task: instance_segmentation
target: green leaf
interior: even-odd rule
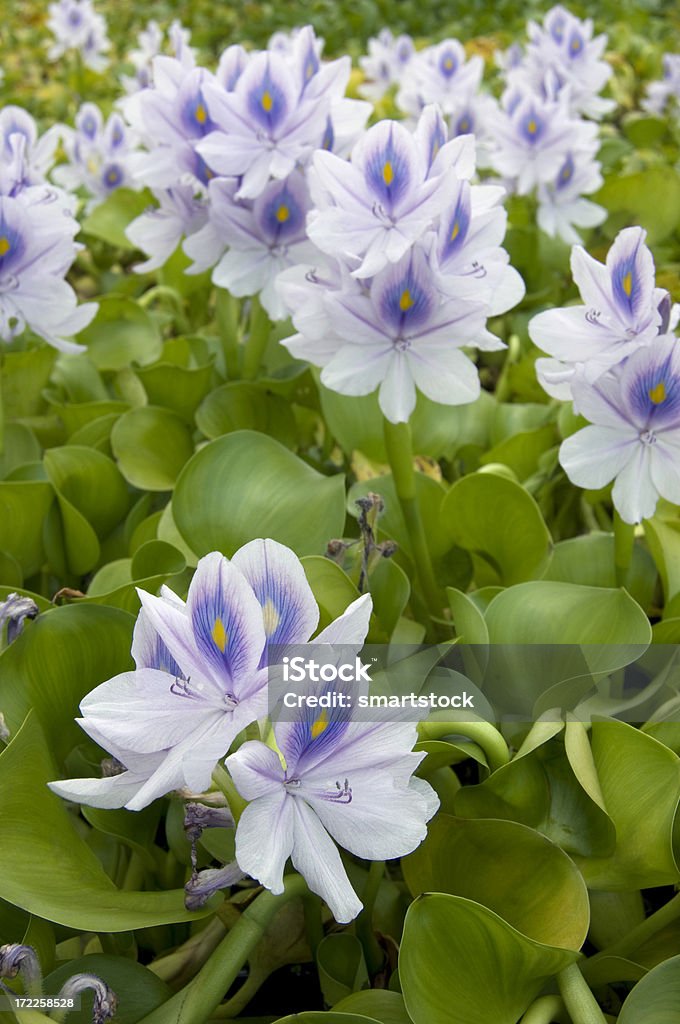
[[[194,368],[186,368],[162,362],[152,366],[139,368],[136,372],[143,385],[150,405],[164,407],[176,413],[192,425],[195,411],[209,390],[214,372],[212,364]]]
[[[411,1024],[411,1020],[407,1013],[401,993],[384,990],[372,989],[366,991],[356,992],[348,996],[335,1005],[335,1011],[369,1016],[384,1024]]]
[[[552,558],[543,579],[597,587],[615,588],[617,584],[614,560],[614,535],[596,532],[562,541],[555,545]],[[648,552],[639,544],[635,543],[627,588],[632,597],[645,609],[651,605],[656,580],[656,568]]]
[[[28,417],[38,415],[45,407],[43,391],[47,384],[57,356],[57,351],[43,343],[40,347],[23,351],[7,353],[3,355],[2,375],[2,397],[5,415],[8,420],[20,417]]]
[[[295,448],[297,431],[295,418],[289,402],[284,397],[266,391],[255,383],[239,382],[228,383],[212,391],[203,401],[196,413],[196,423],[206,437],[213,439],[238,430],[252,430],[275,437],[289,448]]]
[[[452,895],[435,893],[419,896],[407,911],[399,958],[399,971],[406,1008],[414,1024],[508,1024],[515,1024],[549,979],[577,959],[577,954],[537,943],[518,932],[491,911],[469,900]]]
[[[0,485],[0,522],[2,523],[3,543],[7,545],[7,551],[19,564],[23,570],[24,578],[28,578],[40,570],[44,560],[43,526],[54,497],[54,491],[50,483],[38,481],[2,481]]]
[[[680,956],[675,956],[656,967],[637,983],[625,1001],[618,1019],[618,1024],[677,1024],[680,1001]]]
[[[84,737],[74,720],[80,700],[99,683],[132,667],[130,651],[134,621],[130,615],[116,609],[82,605],[68,605],[41,615],[0,656],[0,705],[12,736],[18,730],[29,709],[33,708],[49,738],[52,751],[59,762]]]
[[[212,911],[187,912],[183,903],[183,891],[141,892],[118,890],[105,873],[98,859],[74,828],[65,804],[47,788],[46,781],[59,777],[49,755],[45,737],[35,716],[30,714],[23,726],[0,756],[0,818],[3,822],[3,842],[0,847],[0,895],[10,902],[55,923],[86,931],[116,932],[197,919]],[[59,855],[55,857],[54,836],[59,836]]]
[[[680,875],[673,853],[673,827],[680,797],[680,759],[668,748],[650,736],[625,723],[611,720],[594,722],[592,728],[592,742],[593,759],[606,809],[616,828],[616,847],[612,855],[606,858],[576,859],[589,887],[609,891],[638,889],[675,883]]]
[[[645,521],[644,525],[646,538],[662,579],[667,604],[680,592],[680,521],[675,517],[666,516],[659,510],[656,516]]]
[[[475,473],[462,478],[451,487],[441,505],[441,523],[451,543],[483,557],[498,575],[498,581],[507,586],[542,575],[547,565],[551,543],[550,535],[534,499],[517,483],[492,473]]]
[[[80,343],[87,345],[89,358],[98,370],[115,370],[126,368],[133,362],[144,365],[157,361],[161,354],[161,337],[155,323],[146,311],[131,299],[113,295],[99,299],[99,309],[93,321],[78,337]]]
[[[147,406],[131,410],[120,417],[111,432],[111,444],[122,473],[129,482],[142,490],[167,491],[172,489],[182,468],[193,454],[193,443],[190,430],[179,416],[167,409]]]
[[[168,986],[150,970],[128,958],[97,954],[91,954],[62,965],[45,979],[45,991],[55,995],[68,978],[77,973],[91,973],[105,981],[118,998],[118,1005],[114,1019],[116,1024],[136,1024],[147,1014],[167,1000],[172,993]],[[69,1024],[92,1024],[92,996],[84,993],[82,997],[82,1008],[68,1014]]]
[[[41,456],[40,446],[31,430],[22,424],[12,423],[6,423],[4,435],[4,449],[0,454],[0,481],[17,467],[29,463],[38,461]]]
[[[332,1007],[342,998],[370,984],[362,946],[357,936],[346,933],[326,935],[318,945],[316,957],[320,983],[325,1002]]]
[[[489,641],[489,635],[483,613],[469,596],[452,587],[447,587],[446,592],[453,619],[453,623],[456,634],[464,644],[473,645],[487,645]]]
[[[59,448],[52,448],[45,453],[44,460],[45,469],[59,497],[64,498],[84,517],[100,538],[105,538],[126,515],[129,507],[129,495],[125,482],[114,462],[103,454],[91,448],[70,445]]]
[[[344,488],[342,475],[325,478],[272,438],[249,431],[238,431],[210,443],[195,454],[182,471],[173,496],[173,516],[179,530],[187,543],[199,556],[215,549],[231,556],[243,543],[258,537],[270,537],[292,548],[299,555],[324,552],[328,540],[342,535],[344,522]]]
[[[145,211],[152,200],[151,194],[146,190],[139,192],[126,188],[119,188],[102,203],[97,206],[83,221],[83,233],[102,240],[113,246],[134,251],[135,247],[125,235],[125,229],[130,222]]]
[[[346,610],[349,604],[360,596],[357,588],[341,567],[329,559],[318,555],[304,556],[301,561],[308,581],[320,610],[319,629],[323,629]]]
[[[374,567],[369,573],[368,585],[373,601],[374,613],[388,637],[392,635],[396,626],[406,607],[410,596],[410,583],[408,577],[402,568],[390,558],[380,558]]]
[[[470,820],[439,814],[430,825],[427,838],[415,852],[401,860],[404,877],[413,896],[426,892],[445,892],[472,900],[490,909],[520,932],[537,942],[578,951],[587,937],[589,918],[588,894],[580,874],[572,861],[562,850],[536,831],[515,822],[489,819]]]
[[[631,223],[639,224],[648,231],[648,244],[653,245],[670,236],[680,224],[680,174],[668,166],[655,166],[634,174],[622,176],[611,175],[601,189],[590,198],[611,212],[621,212],[627,214]]]

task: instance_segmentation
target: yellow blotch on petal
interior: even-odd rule
[[[630,271],[622,278],[622,286],[623,290],[627,297],[630,297],[632,293],[633,282],[632,278],[632,274]]]
[[[11,247],[8,237],[2,236],[0,239],[0,257],[2,257],[10,251]]]
[[[312,739],[315,739],[322,735],[328,727],[330,723],[328,718],[328,714],[325,708],[311,726],[311,735]]]
[[[389,186],[393,182],[394,178],[394,172],[391,161],[386,161],[383,167],[383,179],[385,184]]]
[[[453,67],[453,61],[450,57],[445,60],[444,65],[445,69],[450,71]]]
[[[215,621],[211,634],[214,642],[220,651],[224,652],[228,642],[228,636],[221,618],[218,617]]]
[[[456,219],[453,225],[450,237],[451,242],[455,241],[458,236],[460,232],[460,225],[458,219]]]
[[[276,212],[276,218],[279,223],[284,223],[288,220],[290,216],[290,212],[289,208],[285,204],[281,204],[278,208]]]
[[[197,122],[201,125],[205,124],[207,120],[207,111],[205,107],[202,103],[199,103],[195,110],[195,118]]]
[[[276,629],[280,621],[280,616],[272,601],[268,598],[263,607],[263,620],[265,633],[267,637],[272,636]]]
[[[271,95],[269,91],[265,91],[262,96],[261,103],[263,110],[268,113],[272,111],[273,105],[273,100]]]
[[[667,396],[665,384],[663,380],[658,382],[658,383],[648,391],[649,397],[653,404],[658,405],[664,402]]]
[[[399,307],[402,312],[406,312],[414,305],[414,301],[412,297],[409,289],[407,287],[402,293],[399,300]]]
[[[464,118],[459,124],[459,132],[464,134],[469,132],[470,128],[470,123],[468,119]]]
[[[538,129],[537,122],[532,118],[527,125],[527,130],[530,135],[535,135]]]

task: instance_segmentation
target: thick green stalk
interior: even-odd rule
[[[520,1024],[553,1024],[554,1021],[562,1019],[562,1015],[564,1010],[564,1005],[562,1000],[559,996],[553,995],[539,998],[531,1005],[522,1018]]]
[[[216,317],[218,326],[223,359],[223,369],[225,375],[230,381],[239,377],[239,330],[241,306],[240,301],[223,288],[216,288]]]
[[[204,1024],[219,1005],[245,963],[261,941],[271,921],[285,903],[294,898],[309,896],[309,891],[303,878],[297,874],[286,878],[284,892],[277,896],[265,890],[244,911],[240,918],[195,977],[188,985],[143,1019],[142,1024]]]
[[[632,559],[635,535],[635,527],[623,521],[618,512],[614,512],[615,563],[616,583],[621,587],[627,587]]]
[[[2,372],[3,368],[3,364],[2,355],[0,355],[0,454],[1,456],[4,452],[5,425],[3,395],[3,376]]]
[[[416,478],[413,463],[413,453],[410,427],[408,423],[400,423],[394,424],[384,418],[384,439],[388,459],[392,472],[395,488],[410,541],[411,553],[418,578],[429,612],[433,617],[438,618],[442,615],[443,604],[435,578],[423,523],[417,499]]]
[[[251,310],[248,335],[243,356],[243,378],[247,380],[254,380],[257,376],[268,341],[271,329],[271,322],[258,297],[254,296],[251,301]]]
[[[450,735],[459,735],[469,738],[482,748],[486,756],[491,772],[509,763],[510,757],[508,747],[503,737],[497,729],[489,723],[481,720],[447,721],[429,720],[418,724],[419,740],[438,740]]]
[[[600,1007],[582,975],[578,965],[574,963],[559,973],[557,977],[558,985],[565,1005],[573,1024],[606,1024],[606,1020]]]
[[[383,861],[373,861],[370,865],[368,876],[362,895],[363,909],[357,918],[355,926],[356,934],[362,945],[369,974],[371,978],[383,969],[385,954],[376,937],[373,922],[373,913],[378,893],[384,874],[385,866]]]

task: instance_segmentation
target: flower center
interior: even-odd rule
[[[657,438],[653,431],[645,430],[639,434],[639,438],[642,444],[649,446],[656,444]]]

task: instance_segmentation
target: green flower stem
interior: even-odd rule
[[[3,368],[3,362],[2,355],[0,355],[0,454],[1,456],[4,452],[5,421],[4,416],[3,389],[3,376],[2,372]]]
[[[254,380],[257,376],[268,341],[271,329],[271,322],[258,297],[254,296],[251,301],[251,310],[248,335],[243,358],[243,378],[247,380]]]
[[[240,918],[191,982],[162,1005],[143,1018],[142,1024],[166,1024],[171,1021],[175,1024],[204,1024],[219,1005],[245,963],[261,941],[269,925],[282,906],[290,900],[299,897],[308,898],[310,894],[304,879],[298,875],[286,877],[284,892],[277,896],[265,890],[244,910]]]
[[[557,981],[565,1005],[573,1024],[606,1024],[606,1019],[593,994],[587,984],[577,964],[573,963],[558,974]]]
[[[409,537],[413,562],[431,617],[440,618],[442,614],[443,604],[435,578],[423,523],[417,499],[415,471],[413,465],[413,453],[410,427],[408,423],[393,424],[384,417],[383,421],[385,446],[394,481],[395,488]]]
[[[356,934],[362,945],[369,974],[372,977],[379,973],[384,966],[385,954],[376,937],[373,922],[373,914],[378,893],[384,874],[385,866],[383,861],[373,861],[370,865],[368,876],[362,895],[363,909],[357,918],[355,926]]]
[[[620,957],[626,959],[630,958],[642,945],[663,929],[680,918],[680,892],[666,904],[642,922],[633,928],[619,940],[588,959],[584,965],[584,974],[587,976],[592,965],[596,964],[606,957]]]
[[[142,295],[137,301],[139,306],[146,309],[158,300],[167,300],[174,310],[176,324],[180,331],[184,333],[188,333],[190,329],[190,325],[185,313],[182,297],[178,294],[176,290],[169,286],[161,283],[153,286],[145,292]]]
[[[451,735],[458,735],[466,737],[477,743],[484,751],[491,771],[495,771],[510,762],[510,755],[506,742],[498,730],[489,723],[481,720],[474,721],[466,720],[458,722],[450,721],[438,721],[433,719],[419,723],[418,730],[420,740],[438,740]]]
[[[225,289],[216,288],[216,315],[224,364],[223,369],[227,379],[236,379],[239,375],[239,332],[241,305],[239,300],[234,297]]]
[[[521,1019],[520,1024],[553,1024],[554,1021],[563,1019],[564,1009],[564,1004],[561,998],[555,995],[540,997],[529,1008]]]
[[[247,801],[244,800],[238,792],[231,777],[225,768],[219,763],[212,773],[212,781],[225,796],[234,819],[235,824],[237,824],[243,811],[247,805]]]
[[[618,512],[614,512],[615,565],[615,569],[617,585],[623,587],[627,586],[632,559],[635,534],[635,527],[623,521]]]

